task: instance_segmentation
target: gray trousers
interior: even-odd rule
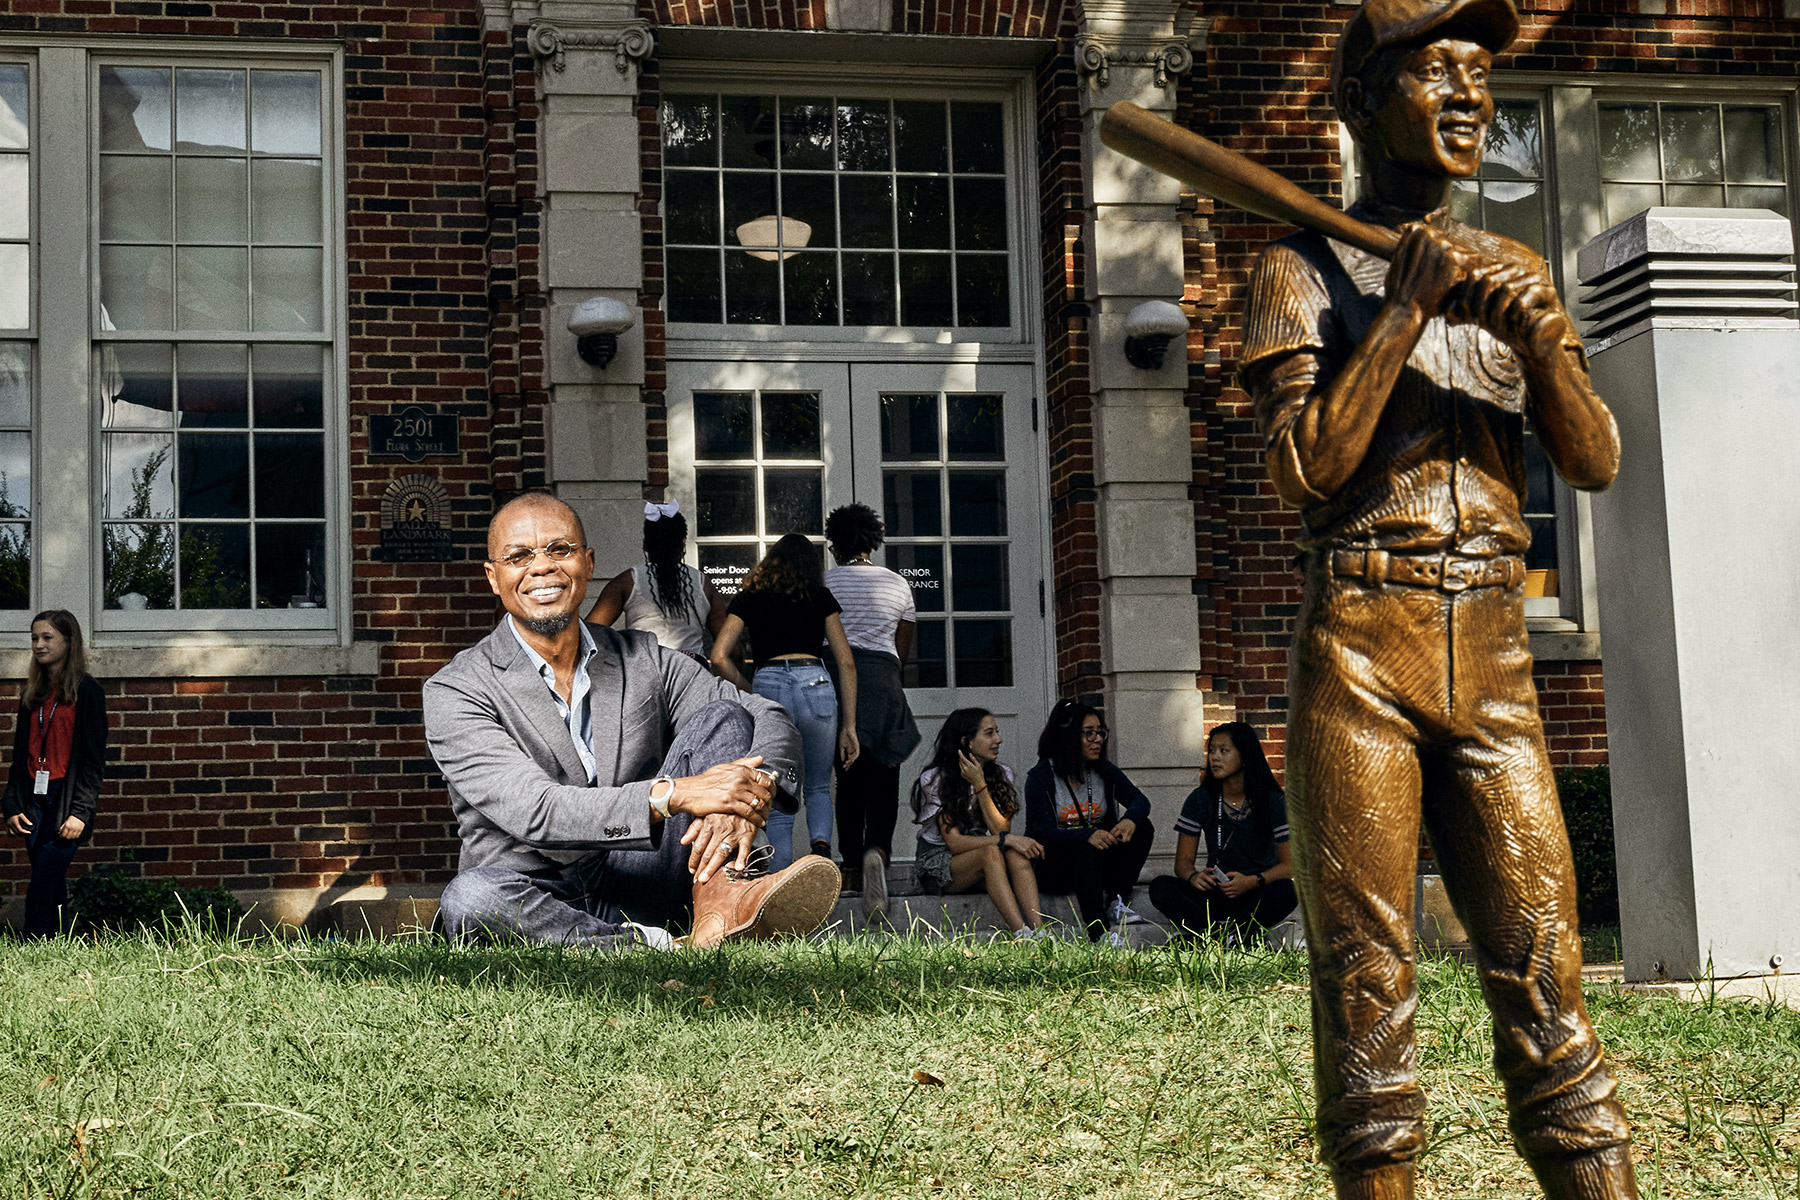
[[[454,941],[487,938],[601,947],[629,945],[639,938],[625,922],[659,927],[686,923],[690,916],[692,880],[687,863],[690,848],[680,842],[692,819],[688,814],[674,814],[652,829],[652,849],[614,850],[602,848],[559,871],[523,872],[503,866],[475,867],[457,874],[441,895],[440,916],[445,933]],[[752,716],[740,704],[719,700],[696,713],[677,734],[658,772],[680,779],[749,754],[753,730]]]

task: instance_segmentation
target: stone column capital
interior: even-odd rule
[[[554,71],[561,72],[566,69],[566,55],[569,50],[589,50],[613,53],[616,69],[621,75],[634,76],[641,63],[652,55],[655,40],[652,26],[645,21],[592,23],[588,22],[536,20],[530,23],[527,40],[531,51],[541,64],[547,61]]]
[[[1079,27],[1074,50],[1077,68],[1089,83],[1101,89],[1111,87],[1114,72],[1120,68],[1151,71],[1155,88],[1167,90],[1174,78],[1191,70],[1197,53],[1204,49],[1207,19],[1199,19],[1177,0],[1085,0],[1079,8]]]

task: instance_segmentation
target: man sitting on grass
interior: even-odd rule
[[[821,924],[840,892],[839,872],[828,859],[812,855],[771,876],[751,865],[751,847],[774,802],[791,811],[799,744],[795,727],[781,707],[713,677],[686,655],[662,649],[651,635],[586,624],[577,619],[596,559],[574,510],[547,493],[527,493],[503,506],[490,524],[485,577],[506,613],[490,636],[457,656],[425,684],[423,701],[426,741],[447,783],[462,842],[458,874],[442,893],[441,914],[447,933],[456,941],[483,935],[602,947],[642,942],[665,949],[675,942],[665,927],[692,919],[686,945],[709,948],[729,939],[811,932]]]

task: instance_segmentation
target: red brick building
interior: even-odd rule
[[[26,618],[41,606],[81,616],[113,706],[113,757],[99,832],[80,862],[224,885],[294,921],[346,896],[433,894],[454,868],[456,843],[419,722],[419,684],[496,619],[478,564],[486,516],[510,493],[548,485],[584,514],[605,578],[636,559],[641,500],[674,495],[690,515],[694,561],[726,585],[772,541],[855,497],[887,513],[890,563],[914,579],[921,621],[913,703],[927,719],[969,702],[1000,712],[1018,768],[1055,696],[1085,695],[1106,705],[1117,757],[1154,795],[1165,834],[1212,722],[1242,715],[1281,746],[1295,523],[1264,482],[1257,433],[1233,377],[1240,294],[1256,249],[1279,230],[1195,197],[1100,147],[1096,120],[1117,99],[1135,99],[1342,201],[1356,179],[1324,86],[1343,6],[1157,0],[760,3],[464,0],[423,8],[149,0],[12,0],[0,20],[0,601],[17,613],[2,675],[23,676]],[[1799,41],[1787,9],[1766,0],[1524,3],[1525,33],[1500,70],[1500,131],[1482,178],[1457,194],[1468,218],[1541,245],[1572,294],[1574,247],[1648,203],[1787,207]],[[1600,642],[1585,503],[1546,478],[1534,481],[1533,639],[1552,749],[1562,765],[1605,761]],[[1180,302],[1192,326],[1157,368],[1124,357],[1126,318],[1153,300]],[[593,296],[623,301],[634,317],[605,367],[579,357],[569,313]],[[11,850],[10,895],[24,885],[23,851]]]

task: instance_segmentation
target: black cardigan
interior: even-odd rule
[[[70,815],[81,819],[85,826],[80,841],[85,842],[93,833],[99,795],[103,784],[108,723],[105,693],[92,677],[84,677],[78,688],[74,727],[68,766],[53,827],[58,829]],[[1,815],[7,819],[24,812],[32,794],[33,774],[30,768],[28,742],[32,710],[21,705],[16,722],[12,758],[5,789],[0,798]]]

